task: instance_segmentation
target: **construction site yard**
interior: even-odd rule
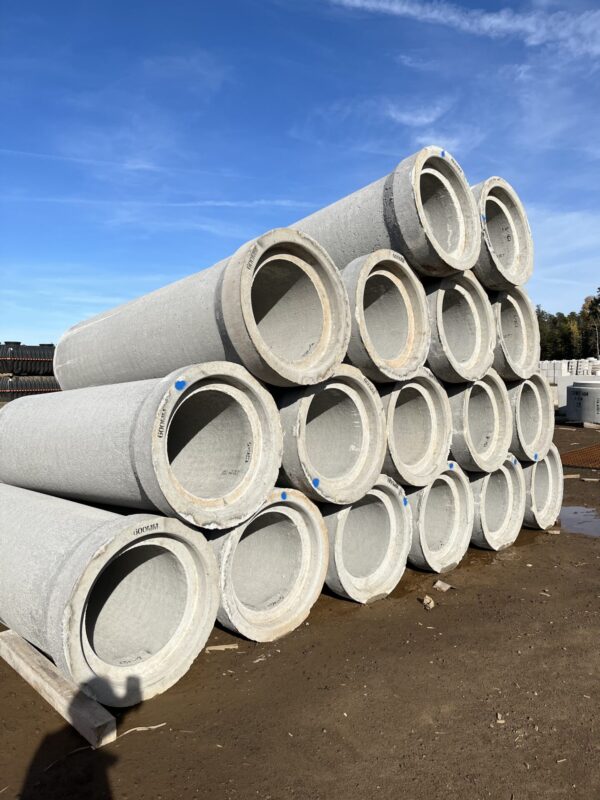
[[[0,723],[0,797],[48,800],[171,800],[185,798],[288,800],[368,800],[372,798],[418,800],[510,800],[600,797],[600,647],[600,489],[600,470],[566,467],[565,491],[562,524],[548,533],[523,530],[515,546],[498,554],[471,549],[459,567],[443,579],[453,587],[444,592],[432,588],[438,576],[408,569],[397,590],[385,600],[364,607],[323,593],[305,625],[282,641],[255,645],[216,627],[204,651],[184,679],[167,693],[119,715],[118,741],[94,752],[5,662],[0,662],[2,712]],[[600,431],[558,425],[554,439],[562,453],[600,443]],[[422,603],[426,594],[436,603],[429,611]]]

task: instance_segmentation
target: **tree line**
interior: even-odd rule
[[[585,299],[580,311],[576,312],[552,314],[544,310],[538,305],[536,309],[540,331],[541,349],[541,360],[577,359],[592,357],[600,358],[600,286],[594,296],[590,296]]]

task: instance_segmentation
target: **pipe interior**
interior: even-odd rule
[[[442,323],[447,344],[453,357],[460,363],[468,362],[474,354],[477,344],[477,323],[472,307],[464,293],[456,288],[451,288],[444,291],[442,305]]]
[[[459,215],[461,211],[457,205],[456,199],[442,180],[436,170],[431,168],[425,168],[421,171],[420,180],[420,194],[425,215],[434,237],[443,250],[448,253],[454,252],[459,244],[461,224]]]
[[[383,358],[391,360],[397,358],[405,349],[410,331],[410,319],[405,300],[396,283],[385,272],[378,272],[370,275],[365,284],[363,298],[364,319],[369,337],[378,354]]]
[[[375,573],[384,560],[388,552],[391,535],[391,521],[386,507],[381,498],[371,495],[367,495],[351,507],[346,517],[343,529],[342,556],[344,567],[354,578],[364,578]]]
[[[230,395],[216,389],[206,389],[190,394],[177,408],[170,422],[167,434],[167,451],[172,473],[185,490],[199,498],[220,498],[228,494],[242,482],[250,466],[253,438],[251,423],[243,407]]]
[[[515,233],[510,219],[506,212],[506,208],[503,202],[499,202],[493,195],[489,193],[485,204],[486,226],[495,256],[506,269],[510,269],[514,264],[516,253]]]
[[[322,338],[324,325],[322,302],[315,285],[307,273],[295,263],[287,260],[283,256],[271,259],[257,270],[252,284],[251,297],[252,310],[260,335],[270,350],[279,358],[288,362],[295,362],[304,359],[314,351]]]
[[[501,530],[512,510],[509,506],[511,494],[511,488],[507,474],[504,470],[499,470],[490,474],[485,488],[484,505],[485,523],[490,534],[493,534]]]
[[[408,385],[399,392],[393,413],[393,438],[395,450],[402,462],[408,465],[412,465],[418,463],[429,455],[434,455],[435,449],[434,433],[437,428],[433,419],[430,408],[422,391]]]
[[[422,514],[422,528],[425,541],[430,552],[438,552],[444,550],[451,540],[456,525],[458,511],[450,485],[446,480],[438,478],[433,482],[425,500],[425,507]]]
[[[288,516],[276,511],[271,511],[261,514],[248,524],[235,550],[231,573],[234,592],[240,603],[256,611],[268,611],[281,603],[289,594],[298,580],[302,565],[302,542],[298,528]]]
[[[504,345],[509,356],[515,363],[521,363],[525,356],[527,351],[527,339],[523,321],[518,309],[515,304],[513,299],[508,296],[501,299],[500,310],[500,323]]]
[[[187,584],[184,569],[176,557],[169,551],[157,545],[140,545],[126,550],[111,561],[98,576],[88,596],[85,614],[85,631],[89,643],[98,658],[113,666],[131,666],[144,661],[157,653],[171,640],[182,620],[187,605]]]
[[[358,407],[354,401],[346,392],[332,387],[317,392],[310,403],[306,419],[305,438],[306,449],[309,460],[319,476],[332,479],[344,477],[355,465],[360,454],[363,440],[363,424]]]
[[[549,463],[544,459],[535,465],[532,488],[533,496],[533,503],[539,514],[543,514],[547,507],[551,499],[551,494],[552,478]]]
[[[533,445],[537,440],[540,435],[543,416],[539,395],[531,383],[525,382],[522,386],[518,401],[519,418],[521,438],[523,446],[527,448]]]
[[[489,392],[483,385],[477,383],[472,386],[469,396],[467,410],[467,423],[472,446],[478,454],[487,454],[488,449],[493,446],[496,440],[495,432],[498,422],[496,411]]]

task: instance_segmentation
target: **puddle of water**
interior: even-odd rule
[[[600,537],[600,518],[595,509],[578,506],[572,507],[562,507],[560,514],[559,521],[562,530],[573,533],[578,533],[595,537]]]

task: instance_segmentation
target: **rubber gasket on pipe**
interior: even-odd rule
[[[458,565],[467,551],[472,533],[474,517],[474,502],[469,480],[457,463],[449,461],[444,471],[440,472],[428,486],[418,489],[407,489],[407,498],[411,507],[413,518],[413,537],[408,559],[411,564],[419,568],[439,573],[448,572]]]
[[[381,249],[352,261],[342,272],[342,277],[349,295],[352,319],[352,330],[346,359],[375,382],[386,382],[404,379],[414,374],[424,363],[428,352],[431,333],[426,296],[422,283],[401,255],[389,249]]]
[[[329,534],[330,556],[326,582],[330,589],[337,594],[360,603],[368,603],[387,596],[396,586],[404,573],[412,536],[412,514],[403,490],[388,476],[381,474],[376,483],[361,500],[347,506],[323,505],[322,510]]]
[[[521,201],[513,187],[501,177],[492,177],[471,188],[477,203],[481,226],[482,245],[478,261],[474,267],[474,272],[485,287],[491,290],[501,290],[525,283],[531,276],[533,269],[534,252],[533,241],[527,215]]]
[[[471,542],[481,548],[497,551],[502,550],[512,545],[518,536],[523,525],[525,511],[526,495],[525,479],[521,465],[515,456],[509,453],[507,458],[497,471],[485,474],[473,473],[469,474],[474,500],[475,511],[473,531]]]
[[[381,472],[386,446],[385,421],[381,399],[374,385],[355,367],[344,364],[328,380],[314,386],[281,392],[277,397],[283,430],[283,457],[280,483],[300,490],[313,499],[338,504],[347,504],[359,500],[373,485]]]
[[[273,491],[261,509],[247,522],[227,532],[209,534],[209,541],[217,558],[219,569],[221,596],[220,606],[217,616],[222,625],[254,641],[266,642],[275,640],[291,632],[305,620],[321,592],[324,583],[328,561],[328,545],[327,530],[319,509],[301,493],[292,489],[279,489]]]

